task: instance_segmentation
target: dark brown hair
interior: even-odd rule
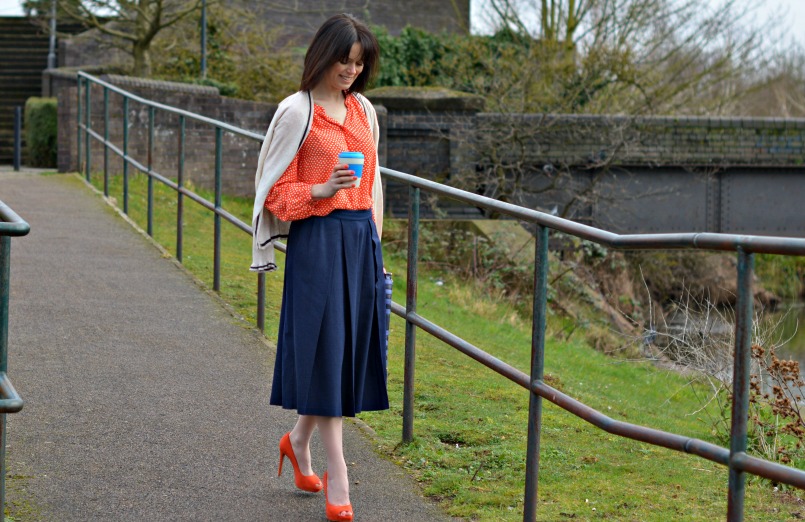
[[[350,92],[363,92],[377,71],[379,60],[379,45],[376,38],[366,25],[359,21],[349,14],[339,14],[331,17],[320,27],[313,39],[307,51],[304,62],[304,68],[300,90],[309,90],[315,87],[321,80],[327,69],[337,62],[344,62],[348,59],[353,45],[358,42],[361,46],[364,68],[350,88]]]

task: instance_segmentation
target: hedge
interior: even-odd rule
[[[31,167],[57,167],[57,98],[46,98],[30,97],[26,102],[24,115],[27,165]]]

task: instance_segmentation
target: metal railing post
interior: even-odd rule
[[[154,188],[152,172],[153,172],[153,160],[155,116],[155,110],[153,106],[149,106],[149,134],[147,160],[147,173],[148,177],[147,184],[147,232],[149,236],[153,237],[153,208]]]
[[[214,229],[214,279],[213,288],[215,292],[220,292],[221,248],[221,217],[219,212],[222,206],[222,137],[223,129],[216,126],[215,143],[215,202]]]
[[[14,112],[14,121],[13,138],[14,142],[13,147],[13,171],[19,171],[21,167],[22,134],[22,107],[16,105]]]
[[[738,292],[735,319],[735,352],[733,382],[733,397],[730,442],[728,505],[727,520],[731,522],[743,521],[744,512],[745,484],[745,471],[736,467],[735,460],[745,454],[747,447],[749,402],[751,367],[751,337],[753,317],[753,298],[752,284],[754,255],[739,247],[738,252],[737,280]]]
[[[104,117],[104,153],[103,157],[104,167],[104,194],[107,198],[109,195],[109,190],[108,153],[109,149],[108,145],[109,141],[109,92],[108,88],[104,86],[103,91]]]
[[[184,185],[185,140],[186,123],[184,115],[179,115],[179,127],[180,125],[178,140],[178,162],[177,183],[180,190],[177,193],[177,221],[176,244],[176,257],[179,262],[182,262],[183,256],[183,225],[184,195],[181,191]]]
[[[257,274],[257,323],[258,329],[265,334],[265,302],[266,296],[265,275],[264,271]]]
[[[10,265],[10,237],[2,235],[0,239],[0,373],[7,373],[8,336]],[[1,414],[0,419],[0,513],[5,513],[5,485],[6,467],[5,463],[6,443],[6,414]]]
[[[8,207],[0,200],[0,225],[10,221],[16,230],[7,229],[0,231],[0,394],[2,398],[0,402],[0,455],[0,514],[5,513],[6,441],[7,426],[6,419],[7,413],[19,412],[23,406],[22,400],[17,393],[7,376],[8,366],[8,336],[10,289],[10,268],[11,258],[10,254],[11,240],[8,234],[18,236],[27,235],[30,229],[29,225],[22,220]]]
[[[123,101],[123,208],[124,214],[128,215],[129,209],[129,160],[128,156],[129,134],[129,100],[127,96],[124,96]]]
[[[419,233],[420,189],[415,187],[409,187],[408,251],[407,268],[406,314],[415,314],[417,301],[418,245]],[[402,440],[407,443],[413,440],[414,393],[415,356],[416,346],[416,325],[406,318],[405,337],[404,389],[403,406],[403,421]]]
[[[81,135],[81,118],[82,112],[81,93],[82,77],[77,75],[77,128],[76,137],[77,141],[76,156],[76,162],[77,172],[81,172],[82,168],[81,155],[82,146]]]
[[[544,372],[544,353],[546,322],[548,258],[548,227],[537,225],[535,253],[532,333],[531,370],[530,378],[532,385],[542,381]],[[530,394],[527,444],[526,471],[523,518],[524,522],[534,522],[536,518],[538,495],[538,484],[541,430],[542,398],[532,390]]]
[[[88,183],[91,179],[91,142],[90,138],[91,120],[91,108],[90,104],[91,100],[91,84],[88,79],[85,82],[85,119],[85,163],[84,161],[85,177]]]
[[[0,235],[0,373],[7,372],[8,334],[9,306],[9,299],[10,293],[9,289],[10,279],[10,237],[4,235]]]

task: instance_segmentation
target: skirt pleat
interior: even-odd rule
[[[360,211],[337,210],[324,217],[312,217],[292,223],[287,243],[286,264],[277,351],[270,403],[306,415],[335,416],[353,416],[362,411],[389,409],[386,382],[386,322],[383,265],[380,243],[370,210]]]

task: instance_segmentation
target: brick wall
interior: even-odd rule
[[[498,167],[522,186],[521,199],[509,201],[543,211],[560,211],[573,201],[576,208],[566,216],[616,232],[716,231],[802,236],[805,230],[794,196],[805,191],[805,120],[663,117],[641,118],[580,115],[492,114],[460,102],[464,95],[388,89],[367,93],[375,103],[388,106],[388,166],[393,169],[459,185],[467,176],[475,182],[479,173]],[[480,214],[479,210],[442,199],[435,208],[426,197],[422,204],[424,217],[470,217]],[[407,213],[407,188],[392,185],[387,191],[389,214],[400,217]],[[495,179],[483,186],[474,183],[469,189],[493,195]]]
[[[386,147],[387,161],[384,165],[396,170],[442,182],[449,181],[475,162],[475,153],[473,139],[476,115],[483,106],[483,101],[479,98],[439,88],[413,89],[387,87],[368,91],[367,96],[377,106],[385,107],[388,113],[386,124],[387,143]],[[387,185],[386,196],[388,214],[397,217],[403,217],[407,214],[408,187],[392,183]],[[441,201],[437,207],[447,216],[456,218],[478,217],[479,211],[450,201]],[[440,215],[428,200],[422,202],[421,212],[426,218]]]
[[[805,120],[660,117],[642,118],[480,113],[481,107],[450,96],[434,97],[432,92],[414,102],[368,93],[378,109],[381,131],[381,165],[443,182],[460,181],[465,176],[472,176],[494,162],[519,170],[523,184],[529,189],[548,183],[547,165],[570,172],[565,183],[517,202],[541,210],[560,207],[588,187],[597,174],[607,170],[597,186],[606,193],[598,201],[580,205],[572,217],[613,231],[758,231],[800,235],[805,226],[771,222],[762,208],[750,217],[745,209],[762,200],[765,208],[779,206],[777,215],[785,215],[785,221],[802,223],[801,216],[780,214],[780,209],[799,208],[787,200],[805,192]],[[106,79],[138,95],[263,134],[276,106],[221,97],[209,88],[110,76]],[[226,194],[253,196],[253,176],[260,142],[223,133],[223,184]],[[213,128],[187,119],[185,178],[202,187],[213,188],[215,136]],[[69,74],[54,81],[59,94],[59,167],[61,171],[76,170],[76,96]],[[153,170],[175,178],[178,163],[178,127],[176,116],[156,113]],[[133,101],[129,108],[130,133],[129,156],[147,164],[148,109]],[[435,206],[425,197],[422,217],[479,217],[480,210],[443,199]],[[407,213],[408,187],[388,182],[386,188],[388,215],[403,218]],[[122,107],[119,95],[110,95],[110,139],[122,148]],[[102,89],[93,88],[92,127],[103,134]],[[99,144],[93,143],[92,172],[101,172],[103,155]],[[123,171],[121,160],[110,154],[110,170],[114,174]]]
[[[101,79],[142,98],[197,114],[259,134],[263,136],[276,109],[276,104],[253,102],[220,96],[216,88],[104,74]],[[222,183],[224,192],[230,195],[252,197],[254,190],[254,177],[261,141],[224,131],[222,138]],[[62,71],[47,71],[59,101],[58,164],[59,172],[78,171],[76,126],[77,122],[77,101],[75,73]],[[184,179],[204,188],[214,189],[215,131],[213,125],[185,118],[185,146]],[[151,169],[160,174],[173,179],[178,175],[179,117],[157,109],[154,114],[154,144]],[[128,155],[146,167],[148,163],[148,139],[149,111],[146,105],[130,100],[128,109],[129,117]],[[111,91],[109,97],[109,139],[118,149],[123,149],[123,97]],[[91,128],[103,136],[104,131],[103,87],[94,84],[91,93]],[[103,172],[103,148],[99,141],[93,140],[91,146],[91,173]],[[386,165],[386,110],[378,106],[378,115],[381,126],[381,163]],[[123,161],[116,153],[110,151],[108,168],[111,175],[122,174]],[[83,142],[81,156],[83,165],[85,151]],[[85,100],[82,87],[82,105]]]
[[[509,135],[515,128],[518,137],[525,140],[526,160],[535,163],[557,163],[575,166],[584,166],[610,160],[616,165],[680,165],[701,166],[802,165],[805,157],[805,119],[667,117],[633,118],[614,116],[565,115],[535,115],[515,114],[511,115],[477,114],[474,127],[496,136]]]
[[[194,113],[263,135],[276,108],[274,104],[251,102],[220,96],[214,88],[109,75],[102,79],[127,91],[146,99]],[[222,181],[225,193],[234,195],[252,195],[254,186],[254,172],[261,142],[224,131],[222,138]],[[214,188],[215,144],[215,126],[186,117],[184,175],[186,179],[201,187]],[[176,177],[178,170],[179,116],[156,109],[154,116],[154,143],[151,169],[167,177]],[[77,170],[76,146],[76,94],[74,86],[57,89],[59,100],[59,171]],[[148,165],[148,138],[149,110],[146,105],[131,100],[128,107],[129,121],[128,155],[143,165]],[[123,148],[123,97],[111,91],[109,97],[109,140],[119,148]],[[104,135],[103,88],[97,85],[92,85],[91,126],[98,134]],[[102,145],[97,141],[92,141],[91,171],[97,173],[103,170]],[[122,158],[110,152],[108,169],[112,175],[122,173]]]

